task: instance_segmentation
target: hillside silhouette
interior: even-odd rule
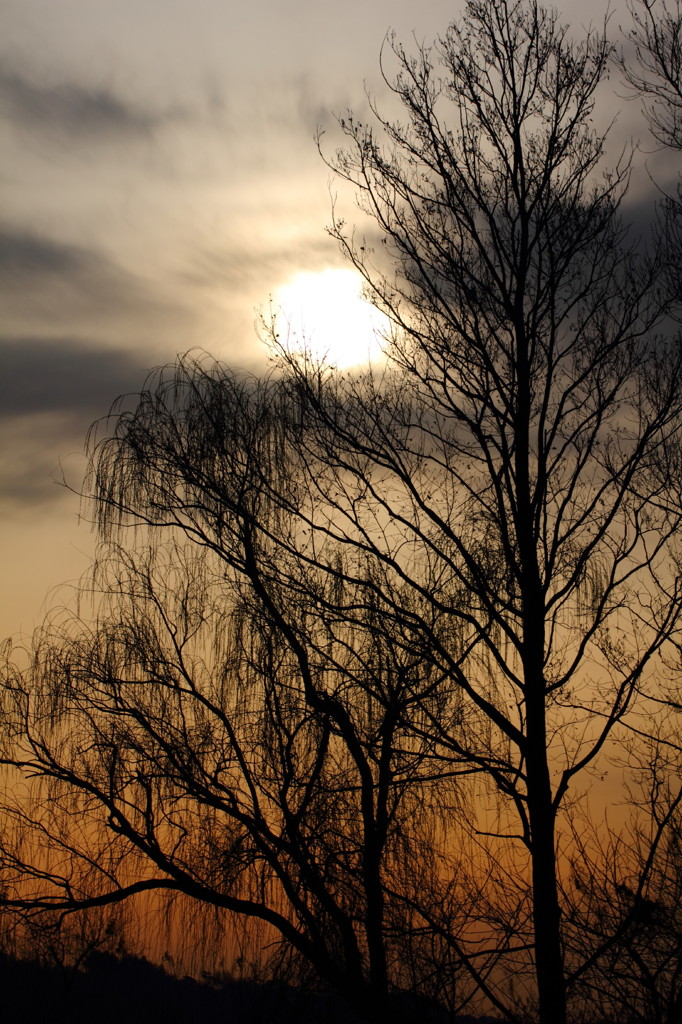
[[[3,1021],[27,1024],[90,1024],[95,1020],[100,1024],[170,1024],[289,1024],[364,1024],[364,1020],[335,994],[300,990],[280,982],[257,982],[224,978],[199,981],[189,977],[177,978],[143,958],[129,955],[119,958],[107,953],[95,952],[88,957],[83,970],[47,965],[34,960],[19,960],[6,956],[0,957],[0,984],[2,988]],[[392,1024],[418,1019],[421,1024],[502,1024],[492,1018],[453,1017],[440,1007],[406,993],[396,995]]]

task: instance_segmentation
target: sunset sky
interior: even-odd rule
[[[238,367],[263,367],[268,355],[253,329],[258,310],[301,273],[313,274],[344,265],[325,229],[330,217],[330,174],[317,153],[314,138],[317,126],[333,128],[333,113],[366,112],[364,85],[381,97],[378,55],[385,32],[392,26],[409,49],[412,36],[430,42],[461,9],[461,3],[427,0],[419,5],[399,0],[328,2],[324,0],[255,0],[251,4],[217,0],[9,0],[1,3],[0,120],[2,135],[2,297],[0,408],[2,419],[2,583],[0,635],[30,631],[43,615],[47,591],[86,569],[93,541],[87,524],[78,525],[78,498],[56,485],[60,462],[69,483],[78,488],[83,471],[82,444],[88,426],[119,394],[139,389],[149,369],[197,346]],[[558,5],[578,36],[587,21],[600,22],[606,1]],[[621,137],[644,132],[636,111],[621,100]],[[625,7],[616,5],[611,24],[616,39]],[[353,219],[349,198],[344,213]]]

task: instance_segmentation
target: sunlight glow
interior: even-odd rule
[[[287,350],[294,353],[309,351],[314,358],[321,359],[341,369],[383,360],[383,337],[389,330],[390,323],[387,317],[362,297],[362,277],[352,269],[328,268],[321,272],[299,272],[277,291],[275,301],[280,341]]]

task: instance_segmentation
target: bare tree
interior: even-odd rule
[[[682,921],[681,917],[682,851],[680,847],[680,812],[682,796],[679,780],[679,722],[672,722],[673,732],[644,744],[633,745],[631,752],[639,764],[640,785],[628,795],[628,824],[612,832],[608,843],[584,814],[576,824],[573,848],[576,870],[565,890],[565,910],[573,928],[567,936],[567,959],[577,967],[569,980],[573,1006],[582,1010],[582,1020],[609,1019],[639,1020],[657,1024],[671,1024],[678,1019],[682,1002]]]
[[[641,100],[651,134],[660,147],[672,155],[682,150],[682,6],[679,0],[669,3],[665,0],[638,0],[630,5],[631,27],[625,33],[629,52],[619,54],[618,63],[630,96]],[[662,216],[661,220],[671,254],[671,288],[679,300],[682,293],[682,277],[680,273],[682,250],[682,175],[678,168],[676,193],[663,189]]]
[[[645,112],[653,137],[661,146],[682,149],[682,6],[678,0],[636,0],[629,8],[633,23],[626,33],[627,42],[635,54],[621,55],[619,63],[626,82],[634,94],[645,101]]]
[[[534,943],[541,1021],[565,1020],[560,908],[557,893],[557,820],[566,791],[603,751],[636,697],[639,681],[678,620],[680,587],[669,550],[680,514],[660,496],[667,483],[649,472],[651,463],[679,429],[679,352],[654,334],[668,300],[658,286],[665,268],[664,252],[642,260],[627,246],[617,211],[629,178],[626,164],[600,178],[604,139],[592,129],[595,94],[611,53],[605,38],[591,35],[574,47],[553,15],[530,3],[470,3],[462,24],[452,26],[438,47],[409,56],[397,43],[390,47],[399,72],[386,80],[405,111],[406,122],[383,119],[375,105],[371,127],[348,117],[340,122],[350,145],[330,160],[336,172],[357,188],[360,206],[376,223],[396,274],[383,275],[370,252],[337,220],[333,230],[345,253],[365,277],[369,293],[397,327],[389,355],[400,372],[399,388],[385,387],[381,397],[344,392],[330,401],[293,365],[318,419],[316,458],[357,480],[357,489],[396,527],[394,544],[364,528],[356,499],[338,502],[337,541],[365,546],[459,627],[446,644],[423,622],[434,659],[485,725],[475,738],[431,725],[443,744],[481,766],[508,809],[501,829],[530,852]],[[451,591],[422,589],[401,555],[408,545],[439,571]]]
[[[106,532],[112,517],[152,528],[136,544],[103,546],[91,587],[96,597],[94,622],[48,628],[38,642],[29,671],[8,673],[4,696],[8,734],[2,761],[38,784],[4,804],[5,836],[0,848],[5,907],[32,913],[64,914],[110,905],[151,890],[186,895],[211,908],[261,922],[287,949],[374,1018],[385,1016],[387,991],[404,980],[397,957],[409,951],[410,938],[403,930],[406,903],[388,894],[383,877],[402,878],[401,897],[412,895],[427,869],[414,863],[428,849],[434,809],[447,804],[456,765],[446,772],[429,736],[407,731],[416,678],[434,674],[419,648],[378,629],[376,603],[364,577],[341,579],[320,550],[309,565],[296,549],[298,522],[286,513],[309,484],[299,473],[287,436],[297,429],[288,387],[277,381],[256,382],[189,361],[151,383],[133,414],[120,416],[113,435],[94,448],[96,508]],[[352,623],[334,621],[340,594],[357,608]],[[431,685],[431,714],[448,713],[437,681]],[[420,705],[429,702],[420,686]]]

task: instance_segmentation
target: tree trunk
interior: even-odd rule
[[[530,821],[535,959],[539,1004],[540,1024],[565,1024],[566,1018],[565,986],[561,942],[560,911],[558,898],[554,841],[554,816],[546,744],[544,694],[541,690],[528,695],[527,751],[528,803]],[[541,680],[539,686],[544,688]]]
[[[566,1006],[554,839],[554,813],[548,759],[546,723],[546,687],[544,673],[545,639],[545,597],[538,568],[537,539],[533,530],[535,511],[531,495],[530,468],[531,376],[523,317],[523,290],[519,285],[517,338],[518,414],[515,434],[518,513],[516,526],[519,549],[523,615],[523,655],[526,707],[526,752],[527,790],[531,850],[535,963],[538,992],[540,1024],[566,1024]]]

